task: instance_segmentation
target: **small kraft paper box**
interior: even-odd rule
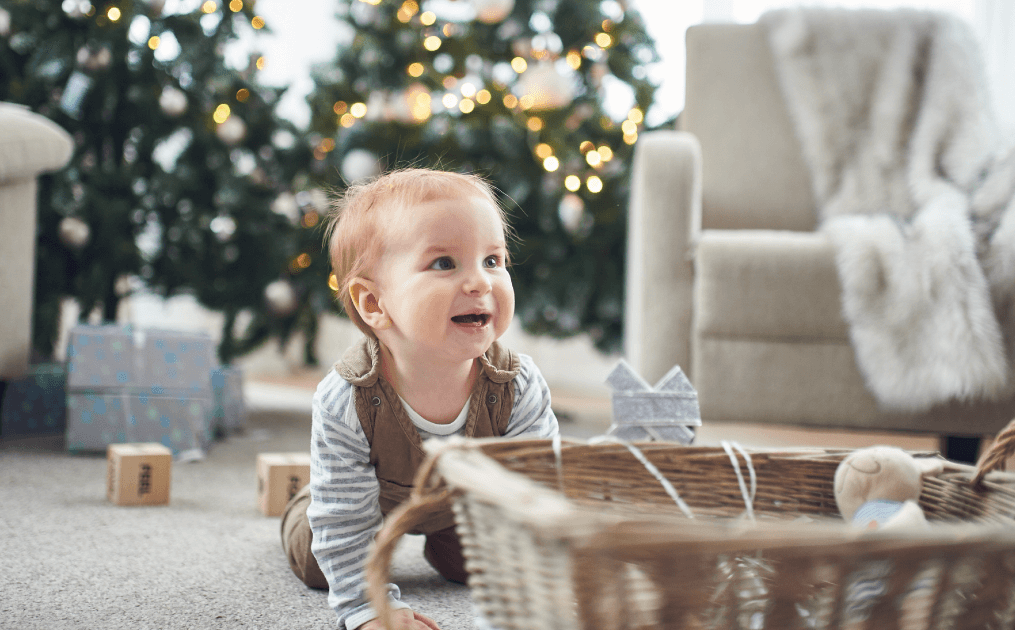
[[[107,499],[117,505],[168,505],[170,488],[172,453],[168,447],[157,443],[126,443],[124,444],[112,444],[107,447],[108,482]]]
[[[290,453],[260,453],[257,457],[258,507],[265,516],[280,516],[289,500],[310,480],[310,453],[292,452]]]

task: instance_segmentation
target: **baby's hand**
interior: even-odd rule
[[[393,627],[385,628],[380,618],[376,618],[358,627],[357,630],[440,630],[439,626],[431,619],[419,613],[414,612],[408,609],[401,609],[392,612]]]

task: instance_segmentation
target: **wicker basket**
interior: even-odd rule
[[[367,568],[373,602],[382,615],[388,614],[384,585],[396,541],[429,511],[451,500],[464,550],[473,602],[487,623],[501,630],[660,628],[689,629],[958,629],[1013,628],[1015,615],[1015,475],[995,471],[1015,447],[1015,437],[996,444],[980,470],[947,461],[943,475],[926,479],[920,502],[933,527],[917,532],[860,531],[843,523],[833,497],[833,477],[839,462],[851,451],[810,449],[778,451],[678,446],[666,443],[617,444],[510,440],[457,440],[433,447],[426,465],[420,470],[413,498],[393,513],[377,537]]]

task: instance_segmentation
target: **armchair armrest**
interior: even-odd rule
[[[0,103],[0,183],[33,178],[43,172],[55,170],[66,165],[73,151],[73,143],[69,134],[56,124],[22,106],[6,103]],[[34,206],[23,210],[34,210]]]
[[[701,149],[697,138],[689,133],[677,131],[656,131],[641,135],[637,144],[633,160],[628,222],[624,345],[627,360],[651,384],[676,363],[690,376],[690,352],[693,280],[693,249],[701,224]]]

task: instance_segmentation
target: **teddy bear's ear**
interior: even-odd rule
[[[920,471],[921,478],[936,476],[943,472],[944,465],[944,461],[937,457],[915,457],[913,459]]]

